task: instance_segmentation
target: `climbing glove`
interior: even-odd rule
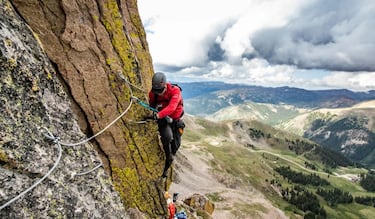
[[[154,115],[148,115],[144,117],[143,118],[144,121],[151,120],[155,120],[154,117]]]
[[[158,114],[155,112],[153,112],[153,116],[152,114],[153,118],[153,120],[158,120]]]

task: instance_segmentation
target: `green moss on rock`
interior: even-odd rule
[[[0,148],[0,163],[3,163],[1,162],[6,163],[7,163],[9,158],[8,157],[6,153],[2,150]]]

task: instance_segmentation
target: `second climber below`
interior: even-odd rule
[[[183,121],[182,117],[184,113],[183,104],[183,100],[181,92],[181,88],[177,85],[169,83],[166,78],[165,74],[161,72],[157,72],[153,75],[152,82],[152,88],[149,94],[149,105],[154,108],[158,110],[158,112],[153,114],[154,119],[156,119],[158,124],[158,128],[165,155],[166,158],[162,176],[163,178],[167,177],[168,170],[171,165],[176,154],[181,144],[181,138],[185,125]]]

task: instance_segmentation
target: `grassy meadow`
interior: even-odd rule
[[[257,146],[257,141],[251,141],[252,147],[248,147],[242,142],[235,141],[234,139],[244,139],[243,137],[236,138],[239,133],[236,133],[231,126],[232,123],[219,123],[211,122],[201,119],[195,119],[194,126],[200,128],[189,129],[188,127],[185,132],[184,141],[199,144],[202,150],[209,153],[213,156],[209,164],[211,166],[213,174],[219,176],[226,185],[231,188],[240,188],[247,185],[251,185],[264,194],[271,203],[283,211],[291,218],[301,218],[304,212],[286,201],[280,196],[280,187],[270,184],[271,180],[275,180],[283,187],[290,187],[294,184],[281,176],[274,170],[275,167],[288,166],[295,171],[308,175],[315,173],[321,178],[326,180],[331,184],[323,188],[337,188],[346,192],[350,192],[353,197],[358,196],[375,196],[375,193],[366,192],[358,183],[345,178],[345,176],[355,176],[361,173],[365,173],[366,169],[352,168],[342,168],[332,169],[333,174],[328,174],[322,170],[326,167],[318,161],[308,160],[303,155],[297,155],[288,150],[284,143],[274,139],[293,138],[298,138],[294,135],[290,135],[266,125],[257,122],[247,123],[248,127],[256,128],[272,134],[270,138],[266,141],[273,143],[272,147]],[[347,204],[339,204],[335,206],[330,206],[322,197],[318,196],[320,202],[327,214],[327,218],[375,218],[375,208],[355,203]],[[232,209],[234,215],[240,215],[245,212],[266,211],[260,206],[246,206],[246,204],[239,204],[237,209]],[[221,198],[219,193],[206,194],[214,202],[220,202]],[[305,162],[313,163],[317,168],[317,170],[312,170],[305,167]],[[314,192],[318,187],[310,186],[305,186],[308,191]],[[216,143],[212,144],[213,138]]]

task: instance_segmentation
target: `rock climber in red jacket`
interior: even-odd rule
[[[180,87],[171,83],[167,82],[165,74],[160,72],[154,74],[152,81],[152,89],[149,93],[149,102],[150,106],[158,110],[158,113],[154,113],[153,117],[158,121],[158,128],[166,158],[163,172],[162,176],[163,178],[167,177],[167,172],[181,143],[181,136],[185,125],[183,121],[182,117],[184,113],[183,106],[183,101]]]
[[[174,219],[175,217],[176,211],[176,209],[177,211],[176,206],[172,200],[172,199],[168,193],[167,192],[166,202],[167,200],[168,210],[168,215],[169,215],[168,219]]]

